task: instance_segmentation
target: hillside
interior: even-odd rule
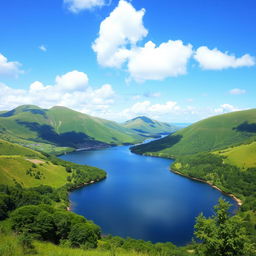
[[[71,163],[55,158],[46,156],[40,153],[13,143],[2,140],[0,140],[0,184],[13,185],[18,183],[24,187],[33,187],[41,185],[48,185],[56,188],[63,186],[69,182],[74,184],[88,182],[99,179],[105,178],[105,172],[97,168],[83,165],[79,165]],[[84,181],[82,176],[78,178],[77,171],[78,169],[85,172]]]
[[[225,158],[224,162],[229,164],[234,165],[242,169],[253,168],[251,167],[256,167],[256,142],[254,142],[247,144],[243,144],[235,147],[231,147],[220,151],[214,152],[220,156],[224,156]]]
[[[54,146],[64,147],[81,148],[102,147],[110,145],[118,145],[126,143],[134,143],[142,141],[144,138],[133,131],[122,126],[114,122],[90,116],[64,107],[54,107],[50,109],[42,109],[36,106],[30,105],[24,105],[7,112],[0,114],[0,138],[10,138],[11,141],[24,145],[24,143],[29,142],[28,144],[42,143],[56,145]]]
[[[162,139],[146,144],[137,146],[132,148],[132,151],[136,153],[149,153],[157,155],[173,157],[192,154],[202,152],[206,152],[216,150],[223,149],[232,145],[238,145],[242,143],[248,143],[256,139],[256,109],[234,112],[208,118],[193,124],[177,132]]]
[[[133,119],[126,121],[123,125],[125,128],[129,128],[142,135],[155,135],[171,133],[177,130],[177,127],[173,125],[166,123],[157,121],[144,116],[140,116]]]

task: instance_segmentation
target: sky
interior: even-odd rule
[[[256,0],[178,0],[131,0],[1,0],[0,7],[0,111],[9,110],[24,104],[31,104],[46,108],[58,105],[65,106],[84,113],[120,122],[143,115],[165,122],[194,122],[214,115],[256,107],[256,25]]]

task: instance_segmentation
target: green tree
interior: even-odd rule
[[[206,218],[201,214],[197,217],[195,227],[195,236],[203,242],[199,247],[198,251],[199,255],[216,256],[246,256],[252,255],[253,246],[248,237],[242,219],[238,216],[230,216],[228,209],[230,208],[230,204],[224,200],[220,198],[219,204],[215,206],[215,215],[211,218]]]
[[[97,225],[87,222],[86,223],[82,223],[73,225],[70,232],[69,237],[70,242],[73,247],[93,248],[96,248],[97,246],[97,240],[100,239],[100,229]]]

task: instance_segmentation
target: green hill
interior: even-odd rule
[[[253,168],[251,167],[256,167],[256,141],[248,144],[243,144],[235,147],[231,147],[220,151],[214,152],[217,154],[225,157],[225,158],[224,162],[229,164],[234,165],[242,169]]]
[[[155,155],[174,157],[185,155],[222,149],[226,148],[232,145],[238,145],[242,143],[248,143],[256,139],[256,109],[234,112],[208,118],[193,124],[162,139],[146,144],[137,146],[132,148],[132,151],[136,153],[147,153]]]
[[[4,140],[0,139],[0,155],[19,155],[24,156],[42,158],[46,158],[40,153],[25,147],[15,144],[8,142]]]
[[[133,119],[127,121],[122,125],[125,127],[131,129],[140,134],[145,135],[157,135],[161,134],[170,133],[176,131],[177,129],[175,126],[170,124],[156,121],[144,116],[140,116]]]
[[[105,172],[97,168],[71,163],[52,157],[48,157],[40,153],[28,148],[2,140],[0,140],[0,184],[13,185],[18,183],[24,187],[33,187],[41,185],[48,185],[54,187],[59,187],[63,186],[69,182],[75,186],[84,183],[101,179],[105,177]],[[80,174],[84,172],[84,175]]]
[[[109,144],[118,145],[126,143],[136,143],[142,141],[143,137],[139,135],[132,130],[124,127],[114,122],[90,116],[64,107],[54,107],[50,109],[42,109],[36,106],[30,105],[25,105],[0,114],[0,138],[7,138],[14,142],[25,145],[27,141],[31,144],[39,143],[52,144],[56,146],[63,147],[82,148],[101,147],[109,145]]]

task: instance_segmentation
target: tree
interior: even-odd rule
[[[71,243],[72,247],[94,248],[98,247],[97,246],[97,240],[100,239],[100,228],[96,225],[88,222],[86,223],[76,224],[72,226],[69,236],[69,239]]]
[[[247,235],[246,230],[243,224],[243,220],[238,216],[230,216],[228,209],[230,208],[230,204],[224,200],[220,198],[219,204],[215,206],[215,215],[211,218],[206,218],[201,214],[197,217],[195,227],[195,233],[196,237],[202,241],[202,244],[198,247],[200,255],[215,256],[246,256],[252,255],[253,246],[249,239]]]

